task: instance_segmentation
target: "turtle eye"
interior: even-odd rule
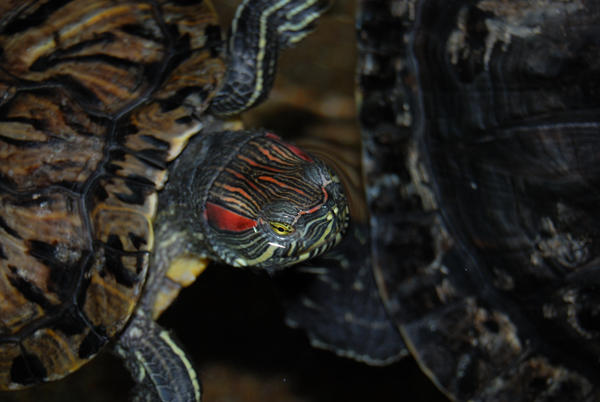
[[[272,222],[271,220],[270,225],[274,232],[278,235],[285,236],[289,235],[295,231],[295,229],[290,225],[285,223],[273,221]]]

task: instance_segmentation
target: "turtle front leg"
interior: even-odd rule
[[[328,2],[323,0],[245,0],[237,10],[228,35],[227,48],[228,69],[222,86],[211,102],[210,112],[221,115],[235,114],[259,104],[266,98],[273,84],[279,51],[303,39],[314,27],[314,22],[325,10]]]
[[[162,328],[145,313],[139,311],[132,319],[119,339],[115,349],[116,353],[123,359],[134,380],[137,384],[134,393],[133,402],[199,402],[201,398],[201,389],[197,374],[190,360],[179,344],[168,331]]]

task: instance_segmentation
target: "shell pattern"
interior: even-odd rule
[[[152,222],[156,209],[156,192],[166,182],[166,164],[177,156],[190,136],[200,130],[200,121],[190,118],[203,112],[225,70],[219,55],[220,33],[214,12],[209,3],[92,1],[78,2],[52,1],[9,2],[0,6],[0,134],[0,381],[0,388],[17,388],[41,378],[59,378],[77,369],[124,327],[140,297],[154,240]]]

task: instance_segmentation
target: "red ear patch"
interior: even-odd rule
[[[219,230],[234,232],[240,232],[248,230],[256,226],[257,224],[256,220],[245,217],[235,212],[210,202],[207,202],[205,207],[204,216],[210,226]]]

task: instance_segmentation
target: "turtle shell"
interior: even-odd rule
[[[600,401],[599,269],[600,243],[598,204],[600,200],[598,113],[599,40],[597,30],[600,14],[597,2],[424,1],[400,2],[393,11],[382,3],[362,1],[359,27],[361,56],[360,82],[364,97],[360,119],[364,131],[366,171],[373,240],[373,265],[385,305],[423,371],[452,399],[487,401]]]
[[[196,116],[202,114],[224,73],[224,63],[219,59],[220,33],[212,6],[207,2],[128,2],[103,0],[82,2],[56,1],[9,2],[0,7],[0,296],[0,389],[15,389],[38,381],[57,379],[77,369],[123,328],[136,307],[148,269],[149,254],[153,246],[152,222],[156,211],[157,193],[166,181],[166,164],[180,153],[189,137],[202,127]]]

